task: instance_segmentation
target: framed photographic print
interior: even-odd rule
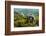
[[[40,3],[30,2],[25,2],[13,1],[5,1],[5,34],[8,35],[12,35],[25,34],[29,34],[40,33],[44,33],[45,31],[45,10],[44,3]]]

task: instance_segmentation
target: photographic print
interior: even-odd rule
[[[31,9],[25,8],[14,8],[14,27],[34,27],[39,26],[39,9],[34,9],[36,8],[33,9],[29,8]]]
[[[45,14],[44,16],[45,12],[44,9],[45,11],[44,3],[40,3],[30,2],[25,2],[13,1],[5,1],[5,34],[8,35],[12,35],[25,34],[30,34],[43,33],[45,32]]]

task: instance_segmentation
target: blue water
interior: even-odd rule
[[[26,15],[30,13],[34,14],[35,15],[39,15],[39,9],[32,9],[20,8],[14,8],[14,13],[17,12],[21,13],[22,12]]]

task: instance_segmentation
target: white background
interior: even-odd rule
[[[5,36],[5,1],[4,0],[0,0],[0,36]],[[10,35],[10,36],[46,36],[46,33],[42,33],[42,34],[24,34],[24,35]],[[42,2],[42,3],[45,2],[46,3],[46,0],[27,0],[27,1],[31,2],[32,1],[32,2]],[[45,13],[46,13],[46,9],[45,9]],[[45,19],[46,22],[46,19]],[[46,29],[45,29],[46,32]],[[45,5],[46,6],[46,4]],[[46,18],[46,16],[45,17]],[[25,0],[26,1],[26,0]],[[46,15],[46,14],[45,15]],[[46,27],[45,27],[46,28]],[[8,36],[8,35],[7,35]]]

